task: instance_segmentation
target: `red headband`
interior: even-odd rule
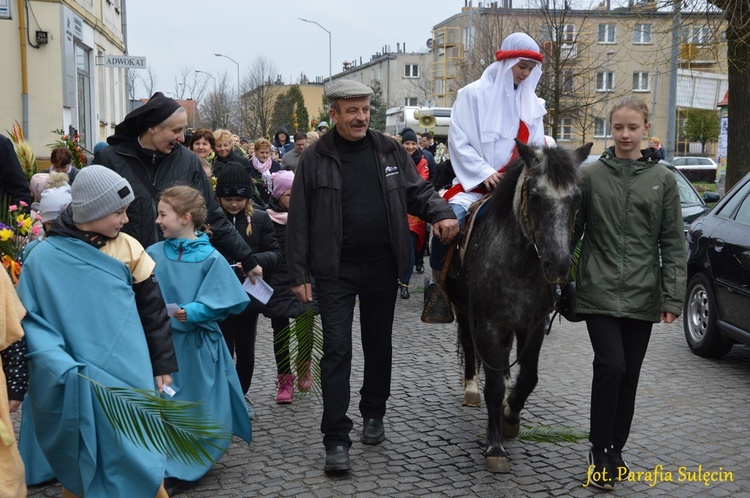
[[[531,50],[509,50],[505,51],[501,50],[498,50],[495,55],[496,55],[496,60],[499,61],[512,58],[522,58],[535,60],[541,63],[543,62],[543,56],[541,53]]]

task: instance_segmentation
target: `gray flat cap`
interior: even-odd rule
[[[350,79],[341,79],[333,82],[329,87],[326,93],[326,96],[329,101],[344,99],[349,99],[360,98],[370,96],[374,93],[370,87]]]

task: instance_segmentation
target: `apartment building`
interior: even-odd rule
[[[431,53],[406,52],[405,44],[397,43],[395,52],[389,45],[384,46],[382,51],[372,55],[369,61],[355,60],[345,62],[341,72],[333,75],[333,80],[344,78],[354,80],[367,85],[371,85],[373,81],[380,81],[382,96],[387,108],[405,106],[421,106],[430,105],[431,92],[430,79],[431,70],[430,65]]]
[[[134,61],[128,57],[111,58],[126,55],[125,14],[125,0],[0,0],[0,67],[4,67],[3,98],[0,102],[0,130],[9,129],[16,119],[25,128],[26,138],[41,159],[49,156],[47,145],[58,138],[51,130],[59,129],[82,134],[81,145],[90,152],[94,145],[113,133],[114,127],[128,113],[127,68],[111,66]]]
[[[636,95],[646,102],[652,113],[652,134],[666,140],[670,60],[674,26],[672,12],[657,10],[653,2],[633,3],[626,8],[608,9],[606,1],[595,10],[512,9],[512,0],[505,0],[502,7],[492,2],[476,7],[465,6],[459,13],[434,26],[431,50],[432,60],[431,89],[436,106],[449,106],[453,104],[458,89],[477,78],[491,62],[504,37],[515,31],[527,32],[538,41],[545,58],[538,94],[547,101],[547,134],[556,136],[558,141],[579,143],[593,140],[595,153],[612,144],[608,136],[607,117],[611,105],[624,95]],[[679,43],[677,93],[677,137],[681,137],[687,108],[714,109],[727,90],[726,45],[720,16],[683,12],[679,25]],[[678,153],[692,152],[694,148],[682,138],[677,144]]]

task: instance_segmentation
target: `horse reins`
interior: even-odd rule
[[[534,248],[538,259],[542,259],[541,258],[535,239],[530,220],[528,206],[528,179],[535,174],[527,170],[524,176],[521,191],[521,209],[523,222],[527,237]]]
[[[527,169],[525,173],[521,189],[521,210],[522,218],[527,237],[534,248],[538,259],[542,259],[538,249],[530,221],[528,202],[528,179],[536,174]],[[469,290],[468,308],[469,316],[470,335],[474,343],[475,351],[479,352],[476,342],[473,314],[473,294],[471,286]],[[527,340],[521,350],[517,352],[515,361],[505,368],[495,368],[488,365],[487,362],[483,361],[484,367],[497,371],[505,371],[509,372],[512,367],[516,365],[526,351],[530,341]],[[550,334],[548,330],[545,334]]]

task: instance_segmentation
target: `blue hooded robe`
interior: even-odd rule
[[[222,425],[230,432],[250,443],[252,436],[251,424],[234,364],[218,324],[230,314],[239,314],[248,306],[249,299],[229,264],[210,244],[207,235],[200,233],[198,239],[168,239],[148,247],[147,252],[156,262],[155,272],[166,303],[177,304],[188,312],[185,324],[172,317],[171,322],[174,345],[180,371],[172,374],[176,400],[189,401],[201,401],[212,422]],[[210,470],[211,466],[189,466],[170,458],[167,462],[166,476],[192,481],[198,480]],[[230,445],[230,439],[211,441],[223,450],[205,446],[208,452],[216,462]]]
[[[148,346],[136,305],[131,274],[126,265],[81,240],[51,235],[37,246],[25,262],[17,290],[27,314],[22,323],[27,338],[30,379],[24,407],[19,446],[27,471],[27,484],[37,484],[56,477],[65,488],[79,496],[96,497],[132,496],[154,497],[164,477],[166,459],[163,455],[136,446],[113,430],[103,413],[88,380],[80,377],[79,373],[108,387],[155,388]]]

